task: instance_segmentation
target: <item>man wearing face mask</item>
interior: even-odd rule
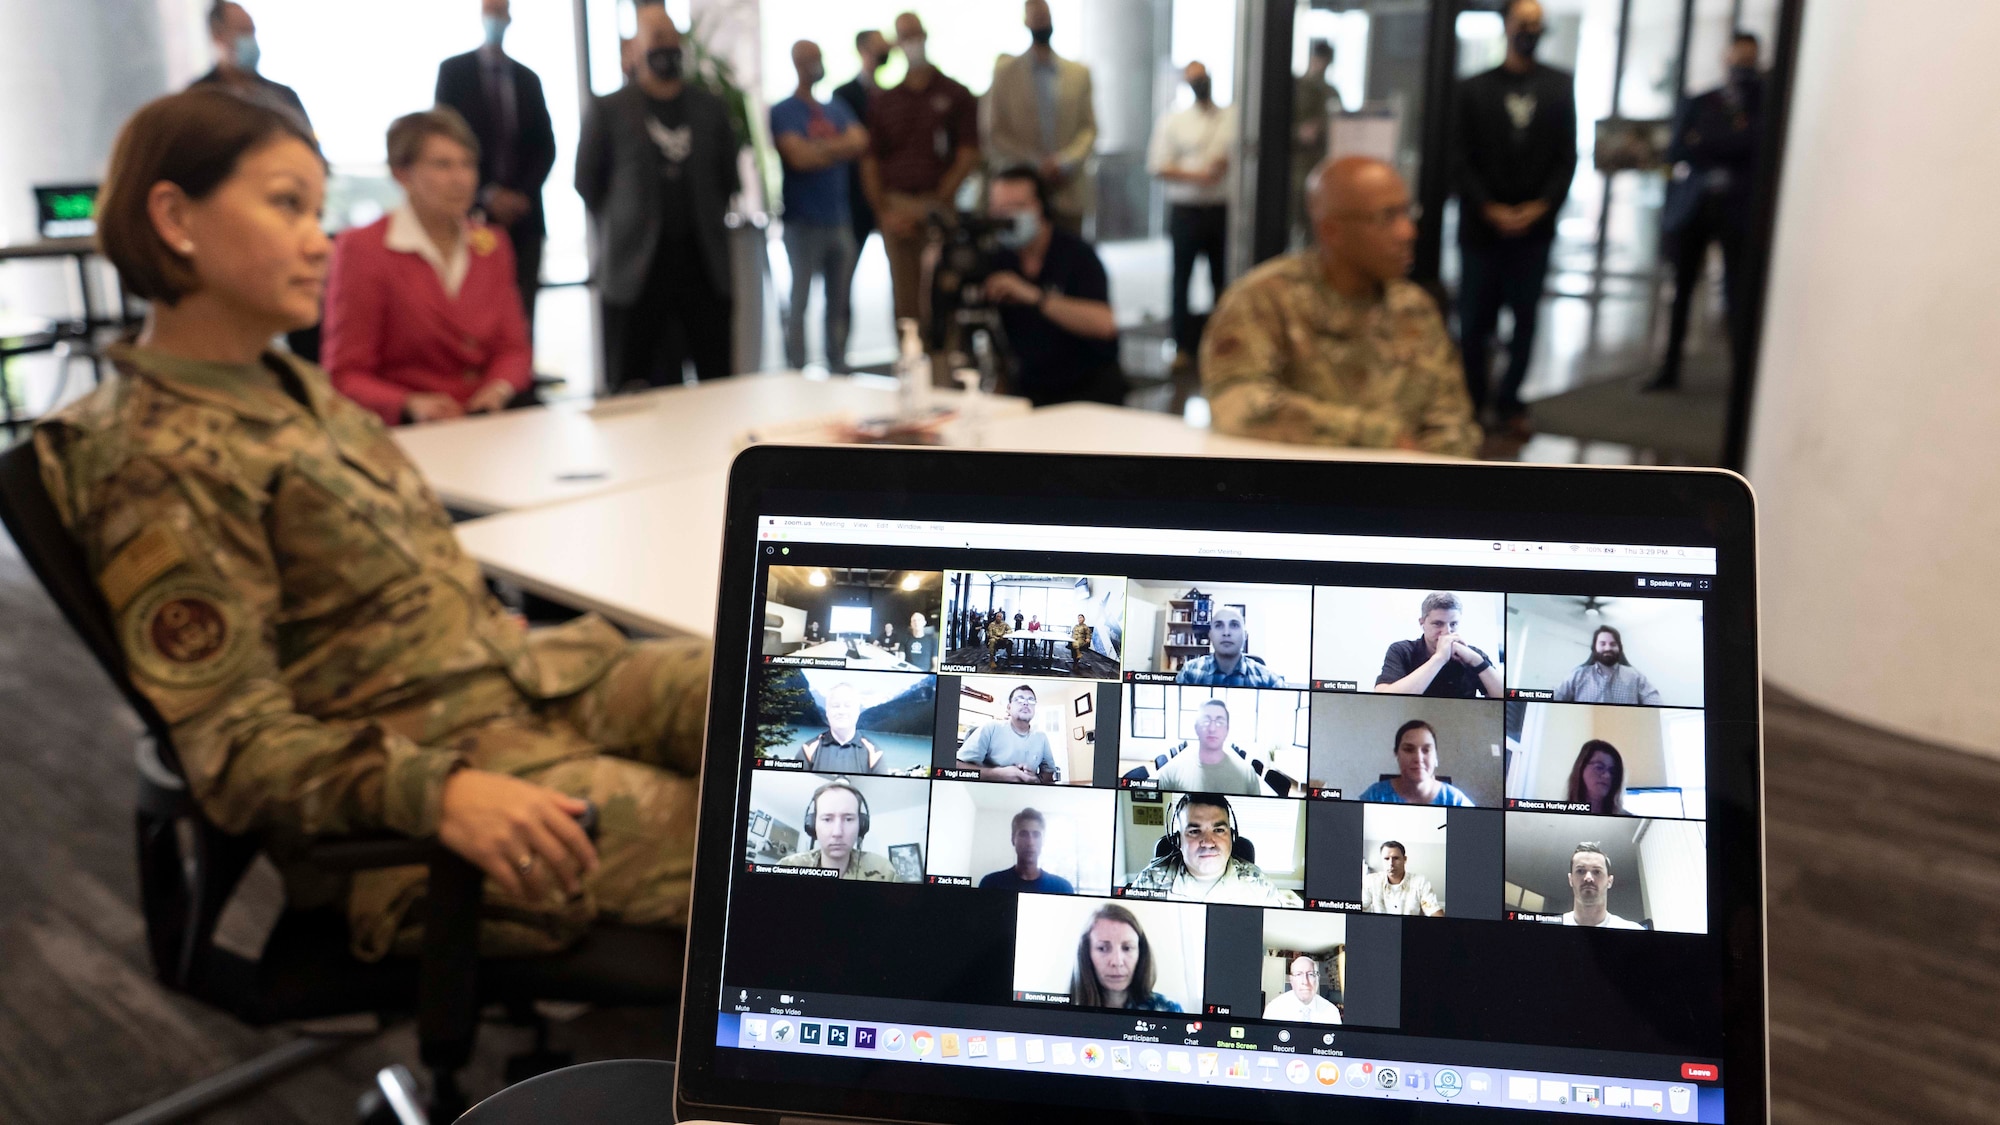
[[[532,339],[545,231],[542,189],[555,161],[556,147],[551,120],[539,78],[532,70],[505,54],[502,44],[511,21],[509,0],[481,0],[483,43],[476,50],[446,59],[439,65],[433,101],[457,109],[479,141],[479,206],[490,222],[506,229],[515,253],[517,288]]]
[[[1558,215],[1567,197],[1577,162],[1577,125],[1572,75],[1534,60],[1546,21],[1540,0],[1514,0],[1506,10],[1507,56],[1499,67],[1466,80],[1459,89],[1456,167],[1462,261],[1459,309],[1465,380],[1476,412],[1485,409],[1491,378],[1492,350],[1502,306],[1510,310],[1513,322],[1506,368],[1494,406],[1499,422],[1521,439],[1531,432],[1519,392],[1527,373]]]
[[[871,105],[866,123],[871,147],[861,162],[864,191],[880,225],[891,271],[895,319],[922,317],[923,253],[929,241],[928,221],[932,215],[952,213],[958,188],[979,163],[977,99],[962,85],[942,73],[927,58],[927,35],[917,14],[906,11],[895,19],[896,41],[908,64],[908,75],[897,87],[882,92]]]
[[[857,34],[854,41],[860,68],[856,78],[834,89],[834,98],[847,106],[856,121],[866,124],[873,101],[880,92],[876,77],[887,61],[890,49],[886,39],[878,29],[865,29]],[[876,220],[862,183],[861,162],[857,160],[848,164],[848,199],[856,262],[869,236],[876,229]],[[852,265],[846,282],[851,289]]]
[[[1147,156],[1148,172],[1163,182],[1173,259],[1171,326],[1177,346],[1176,369],[1192,369],[1201,339],[1190,307],[1189,292],[1196,258],[1205,257],[1214,295],[1219,299],[1226,285],[1227,186],[1224,179],[1235,134],[1234,110],[1217,107],[1212,98],[1211,78],[1202,62],[1188,63],[1183,76],[1194,98],[1192,106],[1163,114],[1153,128]]]
[[[1092,200],[1086,173],[1097,135],[1089,67],[1057,55],[1050,45],[1054,28],[1047,0],[1026,0],[1024,21],[1033,44],[1020,56],[1001,56],[982,106],[985,111],[982,148],[990,168],[998,169],[1024,163],[1036,169],[1050,189],[1054,221],[1064,231],[1081,237],[1083,220]]]
[[[1125,382],[1118,364],[1117,329],[1109,299],[1107,272],[1092,247],[1050,221],[1050,192],[1034,167],[1020,165],[995,173],[988,189],[988,215],[1011,224],[999,235],[1004,248],[994,256],[995,271],[985,280],[985,297],[998,307],[1012,362],[1010,392],[1028,397],[1037,407],[1067,401],[1124,402]]]
[[[1729,76],[1724,86],[1692,98],[1681,110],[1667,154],[1668,163],[1678,166],[1662,215],[1664,252],[1672,258],[1675,269],[1675,291],[1664,363],[1649,389],[1670,391],[1679,387],[1684,342],[1695,290],[1706,268],[1709,244],[1720,242],[1724,260],[1724,298],[1731,344],[1743,340],[1741,276],[1750,229],[1762,126],[1762,79],[1758,68],[1759,42],[1754,34],[1739,32],[1733,38],[1725,60]]]
[[[642,63],[633,84],[594,100],[586,114],[578,144],[575,186],[596,222],[599,241],[593,269],[604,313],[606,385],[621,390],[682,383],[687,360],[704,381],[731,374],[732,310],[730,265],[724,216],[739,185],[736,158],[738,143],[721,100],[685,78],[681,36],[660,3],[640,4],[633,49]]]
[[[792,272],[791,291],[783,322],[787,365],[795,370],[805,366],[805,315],[814,276],[822,278],[825,312],[824,343],[827,367],[835,373],[846,372],[846,346],[849,324],[849,286],[856,250],[851,234],[847,195],[849,170],[868,145],[867,134],[843,101],[819,102],[812,87],[825,76],[819,45],[800,39],[791,50],[798,81],[797,92],[770,108],[770,131],[783,163],[783,236]]]
[[[295,112],[310,133],[311,126],[302,102],[292,88],[265,78],[258,71],[260,52],[254,20],[242,5],[228,0],[216,0],[207,11],[207,24],[216,60],[216,66],[193,82],[191,86],[220,83],[237,92],[274,106]]]

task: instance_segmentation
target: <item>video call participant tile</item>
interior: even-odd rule
[[[931,784],[928,780],[864,776],[844,777],[757,770],[752,775],[745,861],[757,873],[874,881],[923,882]]]
[[[1506,899],[1509,916],[1518,920],[1613,929],[1706,933],[1707,917],[1705,823],[1698,821],[1513,812],[1506,814]]]
[[[1309,692],[1133,682],[1124,686],[1125,718],[1118,747],[1117,766],[1120,787],[1219,792],[1239,796],[1305,796],[1311,702]]]
[[[1124,577],[949,571],[945,575],[943,671],[963,673],[1004,673],[1106,680],[1119,679],[1126,592]]]
[[[932,674],[858,671],[770,664],[761,669],[758,684],[753,751],[759,767],[854,775],[928,776],[931,770],[938,678]]]
[[[1506,706],[1510,769],[1508,807],[1521,810],[1692,819],[1705,819],[1705,713],[1701,710],[1510,702]]]
[[[1504,702],[1401,696],[1354,695],[1322,692],[1314,694],[1311,719],[1310,788],[1314,795],[1386,803],[1500,807],[1503,799],[1503,752]]]
[[[927,874],[931,883],[1009,891],[1107,896],[1111,890],[1115,796],[1111,790],[1061,787],[1039,790],[1004,784],[941,782],[932,786]]]
[[[1128,582],[1125,664],[1129,679],[1224,688],[1307,688],[1310,682],[1312,590],[1306,586],[1149,580]]]
[[[942,675],[930,763],[934,777],[1002,783],[1054,785],[1110,785],[1118,736],[1119,685],[1115,682],[1063,680],[1012,675]]]
[[[1308,823],[1307,898],[1310,907],[1414,918],[1502,918],[1503,813],[1495,809],[1396,805],[1339,801],[1306,802]]]
[[[938,617],[943,581],[942,572],[825,567],[773,566],[768,570],[762,655],[784,662],[881,670],[935,671],[940,651]]]
[[[1683,707],[1704,706],[1703,603],[1695,599],[1549,595],[1509,595],[1508,680],[1509,698],[1563,702]]]
[[[1193,1013],[1201,1011],[1206,930],[1205,909],[1199,905],[1025,894],[1018,897],[1013,985],[1015,1001],[1100,1009]]]
[[[1115,893],[1122,897],[1292,908],[1302,907],[1305,872],[1304,802],[1280,798],[1232,797],[1224,794],[1125,790],[1119,792],[1114,861]]]
[[[1505,597],[1499,593],[1467,591],[1315,587],[1313,607],[1313,686],[1323,689],[1452,698],[1502,698],[1504,690]]]

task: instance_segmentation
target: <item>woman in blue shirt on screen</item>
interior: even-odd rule
[[[1109,903],[1093,912],[1079,940],[1072,984],[1072,1002],[1079,1007],[1182,1012],[1182,1006],[1154,990],[1155,964],[1150,945],[1136,916],[1124,906]]]
[[[1438,760],[1436,731],[1428,722],[1419,719],[1406,722],[1396,731],[1394,751],[1399,773],[1395,778],[1376,782],[1360,793],[1359,800],[1371,802],[1456,806],[1470,806],[1475,804],[1463,791],[1435,777]]]

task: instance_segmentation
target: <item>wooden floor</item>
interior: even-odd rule
[[[1789,1123],[1993,1122],[2000,1112],[2000,764],[1865,729],[1776,696],[1767,710],[1773,1100],[1776,1120]],[[145,959],[132,856],[129,747],[136,725],[5,540],[0,536],[0,1123],[103,1122],[286,1040],[291,1031],[257,1032],[153,985]],[[354,1100],[377,1067],[395,1059],[416,1066],[413,1037],[406,1027],[356,1046],[210,1116],[209,1121],[279,1124],[351,1122]],[[670,1044],[664,1012],[586,1014],[558,1028],[558,1044],[587,1059],[665,1053]],[[238,944],[251,944],[278,901],[274,875],[261,871],[224,927]],[[519,1032],[488,1029],[465,1083],[474,1097],[498,1088],[501,1060],[526,1046]]]

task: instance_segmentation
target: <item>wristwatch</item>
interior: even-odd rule
[[[1470,669],[1475,674],[1483,672],[1493,667],[1493,663],[1490,657],[1485,659],[1480,666]]]

